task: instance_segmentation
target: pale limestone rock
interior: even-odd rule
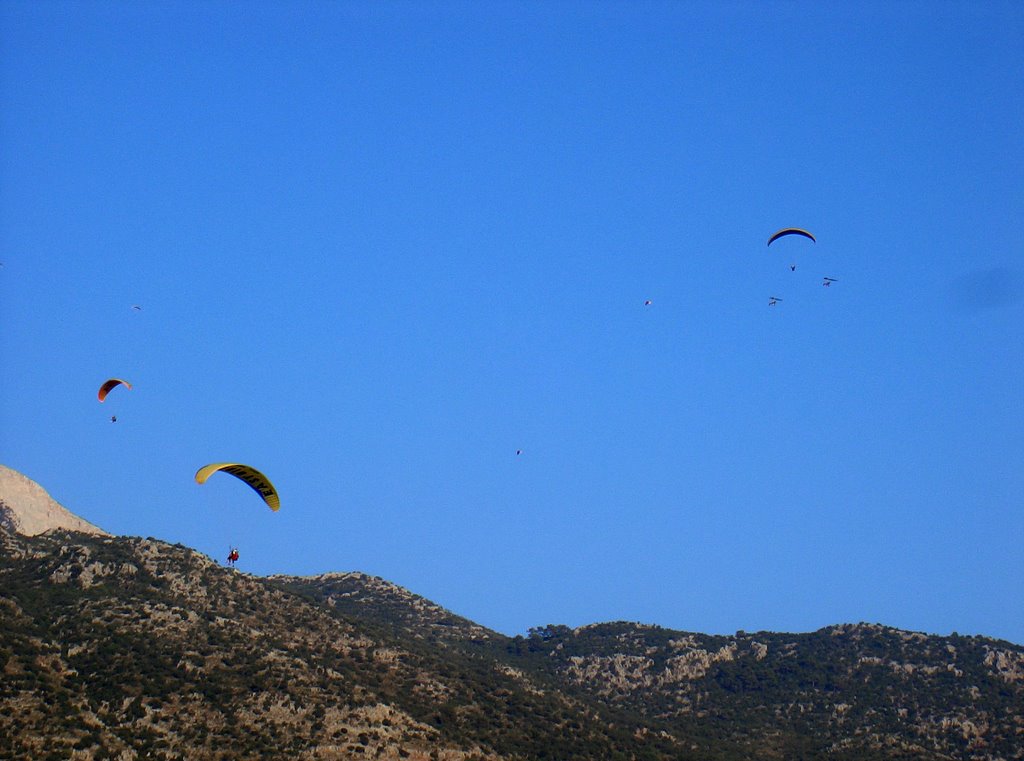
[[[35,482],[13,469],[0,465],[0,526],[23,535],[32,536],[56,529],[61,529],[96,535],[109,536],[107,532],[75,515],[51,498],[49,494]]]
[[[1004,680],[1011,683],[1024,680],[1024,655],[1016,652],[986,646],[987,654],[983,662],[1000,677]]]

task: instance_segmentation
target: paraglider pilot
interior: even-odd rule
[[[237,548],[231,548],[227,560],[228,565],[233,567],[239,558],[239,554]]]

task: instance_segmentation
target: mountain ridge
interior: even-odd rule
[[[357,572],[259,577],[231,568],[181,544],[52,528],[30,535],[5,524],[0,535],[0,759],[292,759],[411,759],[415,761],[581,761],[593,759],[620,761],[736,761],[740,759],[1009,761],[1024,758],[1024,647],[985,636],[932,635],[869,623],[837,624],[807,633],[749,632],[714,636],[622,621],[574,627],[548,623],[514,638],[488,629],[385,579]]]

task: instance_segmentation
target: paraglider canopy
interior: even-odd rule
[[[767,245],[769,246],[777,239],[790,235],[799,235],[808,238],[813,242],[817,242],[813,234],[806,230],[798,228],[783,228],[772,235],[768,240]]]
[[[111,390],[119,385],[124,385],[129,391],[132,388],[130,383],[121,379],[112,378],[104,382],[99,389],[98,394],[98,401],[103,402]]]
[[[259,471],[247,465],[235,463],[213,463],[200,468],[195,475],[196,483],[203,484],[214,473],[222,471],[234,476],[248,484],[251,488],[259,494],[271,510],[277,512],[280,507],[280,501],[278,493],[269,480]]]

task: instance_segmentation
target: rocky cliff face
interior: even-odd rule
[[[0,465],[0,526],[27,536],[37,535],[50,530],[60,529],[96,535],[109,535],[105,531],[72,513],[57,502],[37,483],[13,469]]]

